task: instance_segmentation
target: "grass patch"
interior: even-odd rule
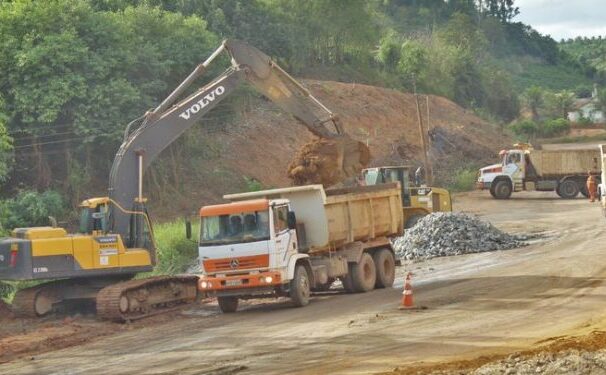
[[[477,178],[477,169],[475,168],[465,167],[467,168],[461,168],[456,171],[452,181],[447,188],[452,192],[459,192],[470,191],[474,189]]]
[[[187,239],[185,232],[185,220],[182,219],[171,222],[154,225],[154,233],[157,250],[157,264],[152,274],[173,274],[185,272],[189,266],[193,265],[198,255],[197,237],[199,232],[199,222],[192,222],[192,239]]]

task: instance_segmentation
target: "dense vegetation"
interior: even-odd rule
[[[586,74],[594,77],[601,85],[606,84],[606,39],[599,35],[598,37],[569,39],[561,42],[560,46],[563,52],[564,50],[580,68],[585,69]]]
[[[561,50],[554,40],[515,20],[518,11],[513,0],[316,0],[310,1],[286,0],[0,0],[0,182],[4,199],[31,189],[41,191],[52,189],[59,191],[72,206],[85,195],[104,192],[109,169],[127,123],[159,103],[190,70],[213,50],[223,38],[233,37],[245,40],[269,54],[288,70],[298,76],[375,84],[405,90],[446,96],[461,105],[501,122],[510,122],[516,118],[527,98],[521,93],[533,86],[540,86],[547,98],[557,97],[562,90],[588,91],[601,65],[566,43]],[[196,137],[185,137],[168,149],[170,157],[158,162],[149,174],[153,190],[174,194],[173,187],[181,185],[189,168],[215,149]],[[220,124],[234,114],[238,101],[252,94],[242,91],[240,97],[231,98],[208,119],[207,125]],[[545,108],[537,107],[539,121],[549,121],[560,116],[543,115]],[[251,187],[247,178],[238,177],[243,189]],[[543,125],[544,130],[558,134],[562,131]]]

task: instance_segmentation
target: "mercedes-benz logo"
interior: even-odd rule
[[[232,259],[230,263],[230,267],[233,269],[234,269],[238,268],[239,264],[239,260],[237,259]]]

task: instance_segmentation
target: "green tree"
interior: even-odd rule
[[[553,118],[567,118],[569,113],[574,109],[575,96],[573,92],[565,90],[559,92],[553,93],[549,93],[547,96],[547,101],[550,113]]]
[[[6,127],[6,125],[8,118],[4,113],[2,97],[0,95],[0,183],[5,182],[12,168],[12,165],[14,161],[13,148],[12,144],[13,140],[8,134]]]
[[[402,44],[400,52],[400,58],[398,64],[398,71],[403,74],[407,82],[411,82],[416,92],[416,87],[417,81],[423,76],[427,63],[427,54],[423,46],[419,43],[413,40],[408,40]]]
[[[539,130],[538,124],[533,121],[529,120],[522,120],[522,121],[514,123],[509,126],[510,130],[519,137],[524,137],[524,140],[528,141],[532,141],[536,136]]]
[[[19,146],[19,152],[35,165],[30,183],[43,190],[54,184],[66,185],[72,158],[79,158],[86,169],[106,171],[120,142],[126,124],[158,103],[202,59],[217,46],[218,39],[206,30],[206,23],[198,17],[183,15],[145,6],[126,7],[116,12],[98,11],[87,2],[72,0],[37,1],[21,0],[0,5],[0,94],[4,98],[9,132],[24,140]]]
[[[539,110],[543,108],[544,102],[544,90],[537,86],[532,86],[524,91],[523,96],[525,103],[530,110],[532,115],[532,120],[537,121],[539,117]]]

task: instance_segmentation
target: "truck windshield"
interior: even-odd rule
[[[269,211],[254,211],[214,216],[202,217],[201,223],[200,246],[208,246],[268,240],[270,235],[269,226]]]

